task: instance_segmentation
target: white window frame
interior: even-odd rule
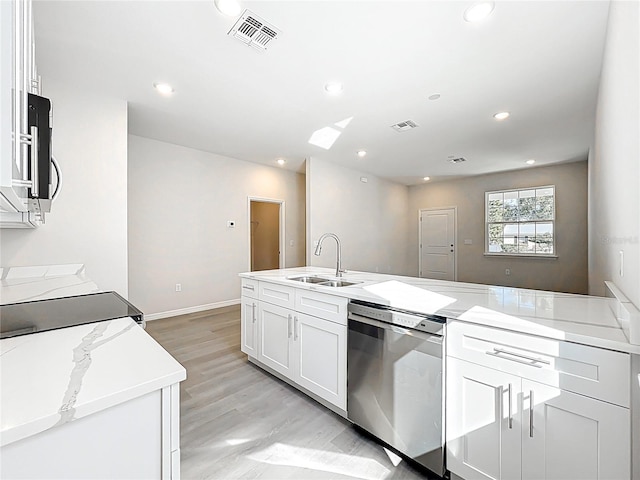
[[[484,205],[485,213],[485,243],[484,256],[509,257],[549,258],[557,258],[557,242],[556,219],[556,190],[555,185],[543,185],[541,186],[536,186],[490,191],[485,192],[485,201]],[[531,220],[519,221],[521,220],[498,222],[489,222],[489,195],[494,194],[526,191],[531,190],[545,189],[547,188],[553,188],[553,218],[550,220]],[[553,230],[553,253],[507,252],[489,252],[489,226],[501,223],[507,224],[542,223],[551,223]]]

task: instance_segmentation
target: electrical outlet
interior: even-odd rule
[[[180,283],[176,283],[178,284],[175,284],[175,290],[176,292],[180,292],[182,291],[182,287]]]
[[[289,242],[289,246],[292,247],[294,246],[294,240],[290,240]]]
[[[509,276],[511,275],[511,271],[508,267],[506,270],[505,268],[505,275]]]

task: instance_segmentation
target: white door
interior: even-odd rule
[[[455,243],[456,235],[456,208],[447,208],[445,209],[428,209],[420,210],[419,224],[420,240],[420,277],[452,281],[456,279]]]
[[[521,382],[519,377],[450,357],[447,360],[447,401],[446,416],[447,462],[448,469],[464,479],[510,480],[521,479],[521,415],[517,408]]]
[[[296,361],[298,367],[296,382],[310,391],[340,408],[346,410],[346,350],[347,326],[295,312],[294,332]]]
[[[242,296],[241,301],[241,351],[252,357],[257,357],[257,328],[258,306],[258,300],[249,297]]]
[[[630,414],[628,409],[527,380],[523,380],[522,476],[523,480],[591,480],[612,479],[621,480],[630,478]],[[534,406],[532,416],[530,408],[532,397]]]
[[[294,371],[293,367],[294,356],[292,355],[293,337],[293,312],[288,309],[263,302],[260,302],[258,310],[259,317],[258,318],[259,325],[258,329],[260,341],[259,345],[258,358],[261,362],[289,378],[294,378]]]

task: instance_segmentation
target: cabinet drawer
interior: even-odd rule
[[[294,305],[295,288],[268,282],[260,281],[259,284],[259,300],[287,308],[293,309]]]
[[[347,325],[347,307],[348,299],[332,295],[304,289],[297,289],[295,297],[295,310],[304,313],[335,322],[343,325]]]
[[[556,340],[460,322],[452,321],[447,326],[447,351],[448,355],[543,383],[555,387],[613,403],[625,407],[630,407],[630,359],[628,354],[574,343]]]
[[[248,278],[241,278],[241,295],[244,296],[254,298],[258,298],[258,287],[259,283],[257,280]]]

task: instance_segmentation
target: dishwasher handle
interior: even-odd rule
[[[408,328],[398,326],[383,322],[367,317],[366,317],[350,312],[347,318],[351,321],[364,324],[381,329],[403,335],[409,335],[418,339],[439,345],[443,345],[444,337],[441,335],[428,333]],[[351,326],[349,328],[351,331]]]

